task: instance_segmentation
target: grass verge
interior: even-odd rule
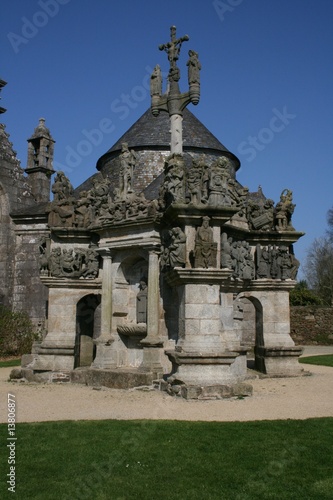
[[[0,368],[7,367],[11,367],[20,366],[21,364],[21,358],[17,359],[3,360],[0,361]]]
[[[307,364],[318,365],[328,366],[333,367],[333,355],[331,354],[329,355],[323,355],[311,356],[303,357],[299,358],[299,362]]]
[[[331,499],[333,488],[333,456],[331,446],[333,439],[333,418],[321,418],[298,421],[226,422],[126,421],[85,421],[18,424],[16,430],[16,500],[92,500],[194,500],[198,499],[239,500],[264,500]],[[1,449],[1,465],[0,492],[1,498],[13,498],[12,494],[7,492],[6,480],[8,449],[4,445]],[[1,424],[0,431],[2,438],[7,439],[7,425]]]

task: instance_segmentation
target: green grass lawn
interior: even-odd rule
[[[6,476],[8,448],[1,446],[1,469],[0,498],[14,498],[18,500],[190,500],[200,499],[233,500],[289,500],[332,499],[333,483],[333,418],[301,420],[220,423],[216,422],[136,421],[89,421],[18,424],[16,431],[16,494],[7,493]],[[4,443],[7,436],[7,426],[2,424],[0,430]]]
[[[21,358],[17,359],[1,360],[0,363],[0,368],[7,367],[11,367],[20,366],[21,364]]]
[[[320,365],[333,367],[333,355],[331,354],[330,355],[326,355],[310,356],[298,358],[301,363],[317,365]]]

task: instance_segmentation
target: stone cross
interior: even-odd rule
[[[197,53],[193,51],[189,51],[190,60],[187,64],[189,67],[189,91],[185,93],[181,93],[179,87],[180,72],[177,63],[179,56],[182,43],[189,40],[188,34],[178,39],[176,36],[176,27],[172,25],[170,29],[171,37],[171,41],[159,46],[159,49],[166,51],[170,65],[168,77],[169,84],[167,92],[162,95],[161,86],[161,77],[160,66],[156,66],[152,75],[150,88],[151,92],[151,108],[153,116],[158,116],[161,110],[169,113],[170,118],[171,130],[171,153],[182,154],[183,150],[182,129],[182,117],[183,111],[187,105],[191,102],[195,105],[199,103],[200,94],[199,71],[201,66],[197,58]]]

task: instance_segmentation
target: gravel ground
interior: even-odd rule
[[[240,421],[286,419],[304,419],[318,417],[333,417],[333,368],[313,365],[303,365],[308,374],[300,377],[271,379],[267,378],[257,378],[249,381],[253,387],[253,396],[242,399],[196,401],[188,401],[154,390],[119,390],[104,388],[97,388],[63,383],[59,384],[32,384],[8,381],[11,368],[0,368],[0,391],[2,395],[0,409],[0,422],[7,422],[7,405],[3,403],[7,393],[15,394],[17,422],[28,422],[64,420],[142,419],[192,420],[203,421]]]

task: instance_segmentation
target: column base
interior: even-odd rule
[[[254,350],[255,356],[255,369],[272,377],[282,377],[299,376],[304,371],[298,360],[303,350],[302,348],[297,346],[287,347],[272,347],[256,346]]]
[[[172,362],[174,373],[167,380],[169,385],[168,392],[179,395],[187,399],[217,399],[252,394],[252,387],[248,384],[243,383],[247,376],[246,355],[245,351],[240,353],[231,351],[209,353],[191,352],[166,351],[167,355]]]

